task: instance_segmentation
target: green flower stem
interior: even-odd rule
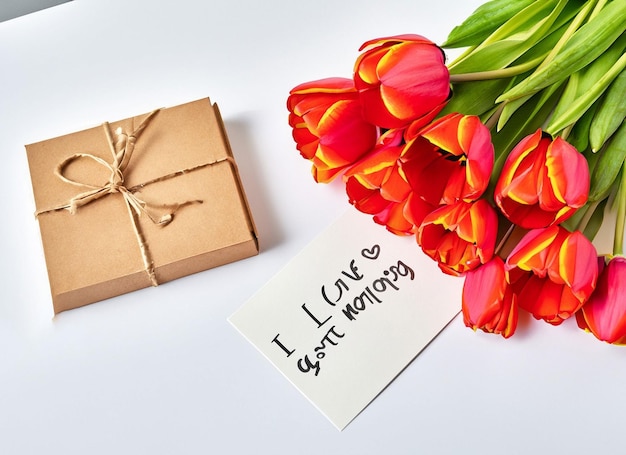
[[[495,126],[496,126],[503,111],[507,103],[508,102],[502,102],[491,115],[484,123],[485,127],[491,131],[492,131]]]
[[[552,61],[565,44],[584,22],[591,9],[595,6],[596,0],[589,0],[572,21],[562,36],[557,43],[537,69],[541,69]]]
[[[607,0],[599,0],[596,5],[589,18],[589,20],[593,19],[607,3]]]
[[[456,83],[483,80],[490,80],[510,77],[522,74],[536,67],[540,63],[541,63],[546,56],[544,55],[525,63],[501,69],[488,71],[464,73],[465,74],[450,74],[450,83]]]
[[[624,238],[624,230],[626,218],[626,159],[622,165],[621,181],[618,192],[617,201],[617,216],[616,220],[613,253],[615,255],[624,255],[624,250],[623,246]]]
[[[590,203],[584,215],[578,223],[574,229],[583,233],[589,222],[601,201],[595,201]]]
[[[604,70],[601,76],[595,70],[597,65],[592,65],[592,74],[597,75],[594,83],[582,93],[578,94],[576,99],[572,101],[565,111],[560,113],[550,121],[550,125],[546,128],[547,132],[554,135],[560,130],[578,121],[593,104],[608,88],[612,83],[626,67],[626,54],[622,54],[616,62],[611,67]],[[610,55],[606,50],[604,56]],[[601,62],[601,57],[596,62]],[[583,83],[581,78],[581,84]]]
[[[574,123],[573,123],[562,129],[560,135],[563,140],[567,140],[568,137],[572,130],[574,126]]]

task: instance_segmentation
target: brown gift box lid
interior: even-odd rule
[[[124,197],[124,190],[104,191],[105,195],[75,209],[73,213],[63,208],[79,194],[106,186],[114,172],[103,163],[114,163],[114,154],[107,138],[107,128],[114,141],[117,128],[130,135],[148,118],[146,114],[28,145],[26,148],[55,313],[81,306],[255,255],[259,252],[256,231],[217,106],[207,98],[157,111],[137,137],[132,154],[123,171],[123,188],[159,213],[167,213],[174,206],[172,222],[161,226],[143,212],[136,213]],[[65,181],[54,171],[66,160],[62,175],[71,181]],[[78,154],[90,154],[75,159]]]

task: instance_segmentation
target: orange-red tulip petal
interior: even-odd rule
[[[404,149],[403,130],[389,130],[382,135],[372,152],[346,171],[346,191],[350,202],[360,211],[374,215],[373,219],[376,223],[386,226],[389,231],[399,235],[414,234],[421,219],[415,219],[419,210],[410,202],[411,188],[402,170]]]
[[[579,327],[590,332],[600,340],[611,344],[626,345],[626,258],[619,256],[611,258],[608,264],[604,267],[604,259],[601,259],[601,270],[597,286],[589,300],[576,315]]]
[[[541,228],[560,223],[573,215],[575,211],[587,202],[590,184],[590,176],[587,161],[575,148],[560,137],[553,138],[539,130],[521,140],[512,150],[506,160],[496,186],[494,197],[496,203],[506,217],[515,224],[527,229]]]
[[[516,330],[518,317],[518,309],[515,296],[506,280],[506,275],[503,261],[500,257],[496,256],[485,264],[473,270],[467,272],[463,288],[462,299],[462,312],[465,325],[475,330],[479,329],[488,333],[500,334],[505,338],[512,336]]]
[[[437,262],[441,270],[447,274],[459,276],[489,261],[493,256],[497,232],[497,214],[491,205],[484,199],[473,202],[460,201],[454,204],[443,205],[426,216],[418,229],[417,242],[425,253]]]
[[[316,182],[329,182],[341,172],[372,150],[377,139],[378,128],[363,119],[361,102],[352,80],[343,78],[330,78],[302,84],[292,89],[287,101],[287,106],[290,113],[289,122],[293,130],[293,137],[302,156],[312,162],[312,172]]]
[[[487,188],[494,165],[494,148],[489,130],[480,120],[477,116],[454,113],[440,118],[422,130],[419,134],[434,146],[426,149],[421,155],[422,162],[419,182],[412,181],[417,192],[432,193],[431,188],[433,179],[444,184],[437,203],[443,203],[450,204],[460,200],[473,201],[479,198]],[[433,198],[432,194],[427,199]]]
[[[363,44],[360,49],[361,53],[356,61],[354,69],[354,81],[363,101],[364,115],[367,120],[383,128],[398,128],[423,117],[434,111],[438,112],[442,109],[451,93],[448,69],[445,64],[445,57],[441,49],[431,41],[419,35],[400,35],[372,40]]]
[[[537,319],[541,319],[556,326],[573,315],[587,302],[596,286],[598,271],[595,246],[579,231],[570,232],[560,226],[556,225],[547,228],[535,229],[528,232],[511,252],[505,266],[512,289],[518,297],[519,307],[531,313]]]

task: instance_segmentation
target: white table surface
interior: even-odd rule
[[[0,24],[0,150],[4,171],[0,182],[4,203],[1,227],[0,380],[0,454],[352,454],[617,453],[624,450],[623,417],[626,406],[626,349],[603,344],[577,328],[573,319],[556,328],[523,317],[516,336],[508,340],[467,330],[458,316],[361,415],[340,433],[227,322],[228,317],[348,206],[341,184],[317,185],[310,177],[308,163],[297,154],[287,122],[285,102],[289,89],[302,82],[329,76],[350,76],[359,45],[370,38],[403,33],[420,33],[439,43],[481,0],[397,1],[317,1],[77,0]],[[219,103],[260,235],[261,253],[255,257],[53,317],[24,144],[205,96]]]

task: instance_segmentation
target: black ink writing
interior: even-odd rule
[[[388,296],[399,291],[407,280],[415,280],[415,271],[402,260],[393,261],[392,265],[365,280],[365,275],[359,268],[359,264],[380,260],[381,246],[375,243],[372,247],[360,249],[360,257],[350,260],[349,265],[336,275],[334,281],[330,280],[320,287],[320,298],[319,304],[326,304],[336,308],[337,314],[342,314],[349,322],[342,318],[343,324],[351,324],[356,321],[360,314],[375,305],[383,304]],[[341,348],[341,344],[346,334],[337,324],[327,324],[332,320],[336,322],[330,308],[326,306],[321,307],[315,302],[309,301],[302,304],[301,308],[317,329],[330,325],[330,326],[316,344],[309,346],[308,354],[295,356],[297,369],[304,374],[311,373],[316,377],[320,374],[323,361],[327,361],[336,350]],[[280,332],[271,340],[287,358],[291,357],[300,346],[293,347],[280,339]]]
[[[376,303],[382,303],[382,301],[373,293],[371,289],[367,286],[364,291],[353,299],[352,304],[346,305],[346,308],[342,310],[343,314],[350,320],[354,320],[359,311],[362,311],[366,309],[366,301],[373,305],[375,300]]]
[[[312,363],[308,355],[305,355],[305,357],[298,360],[297,365],[299,370],[304,373],[307,373],[314,370],[314,375],[317,376],[320,370],[320,365],[319,361],[313,362]]]
[[[303,303],[302,308],[317,325],[319,329],[321,327],[333,317],[331,315],[322,322],[305,306],[307,305]]]
[[[400,289],[397,283],[400,277],[409,277],[410,281],[414,279],[415,274],[412,269],[401,261],[398,261],[396,265],[390,267],[383,271],[383,276],[374,280],[370,286],[366,286],[364,291],[353,299],[351,303],[348,303],[342,312],[347,319],[354,321],[359,313],[363,311],[367,308],[367,304],[382,303],[382,298],[381,294],[385,293],[388,289],[392,289],[396,291]]]
[[[287,355],[287,357],[291,356],[295,351],[295,349],[289,350],[282,342],[278,340],[278,338],[280,335],[281,334],[277,334],[272,340],[272,343],[274,343],[278,345]]]
[[[361,250],[361,254],[364,258],[372,260],[376,260],[378,257],[380,253],[380,247],[377,243],[372,248],[368,249],[366,248]]]
[[[318,359],[323,359],[325,355],[324,349],[327,348],[326,344],[327,340],[329,344],[335,346],[338,344],[338,340],[334,340],[331,335],[333,335],[337,338],[343,338],[346,334],[340,334],[335,331],[335,326],[332,326],[324,337],[320,342],[320,346],[315,347],[314,350]]]
[[[330,305],[335,306],[338,301],[342,298],[344,290],[348,292],[350,288],[342,278],[339,278],[334,284],[337,294],[337,298],[333,300],[328,296],[325,285],[322,285],[321,289],[321,293],[324,300]],[[350,263],[350,272],[342,271],[341,274],[353,281],[358,281],[363,278],[363,274],[359,273],[358,268],[356,265],[356,260],[353,259]]]
[[[299,370],[304,373],[313,372],[315,376],[318,376],[321,368],[320,364],[320,360],[324,358],[326,354],[325,351],[329,346],[337,346],[339,342],[338,338],[343,338],[345,334],[339,333],[335,330],[335,326],[332,326],[327,332],[324,337],[320,340],[319,345],[314,348],[315,356],[318,360],[312,361],[308,354],[298,360],[297,365]]]

